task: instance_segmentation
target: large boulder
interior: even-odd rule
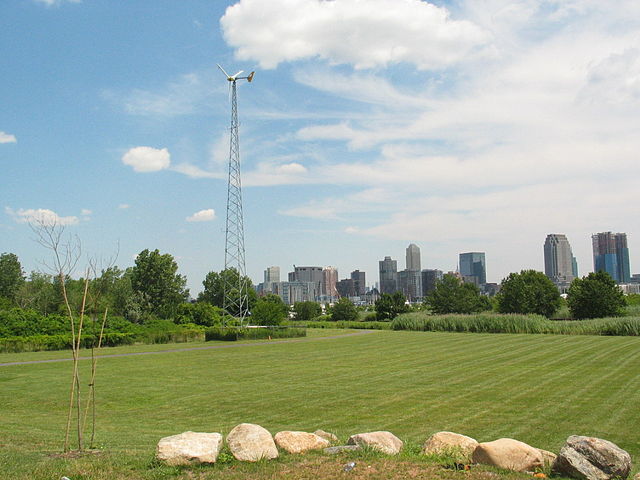
[[[543,458],[543,462],[546,468],[547,466],[551,467],[555,461],[557,457],[555,453],[541,449],[539,449],[540,453],[541,453]]]
[[[431,435],[425,442],[422,449],[422,453],[427,454],[459,450],[463,455],[470,459],[473,452],[479,443],[473,438],[463,435],[446,431],[442,431]]]
[[[522,442],[512,439],[506,438],[503,438],[490,442],[479,443],[472,455],[472,462],[477,463],[484,464],[515,471],[529,471],[544,467],[544,459],[540,450]]]
[[[570,436],[560,451],[552,467],[553,472],[578,479],[597,480],[608,480],[614,478],[626,479],[631,469],[631,456],[625,451],[609,441],[592,437],[580,436]]]
[[[403,446],[403,442],[393,434],[387,431],[375,431],[377,432],[359,433],[361,434],[352,435],[347,442],[350,445],[357,445],[363,447],[369,447],[380,451],[387,454],[394,455],[399,453]]]
[[[274,437],[275,442],[278,447],[292,454],[302,453],[307,451],[326,448],[330,446],[330,442],[327,440],[313,433],[302,432],[298,431],[282,431],[277,433]]]
[[[339,441],[338,437],[334,434],[320,429],[313,432],[314,434],[319,436],[330,442],[332,444],[337,444]]]
[[[259,425],[243,423],[238,425],[232,429],[227,436],[227,444],[231,452],[236,459],[242,461],[258,461],[262,459],[273,459],[278,457],[278,451],[271,434],[265,429]]]
[[[221,448],[223,440],[222,435],[218,433],[204,433],[188,431],[180,434],[162,438],[158,443],[156,451],[156,458],[161,461],[173,466],[178,465],[187,465],[201,463],[215,463]]]

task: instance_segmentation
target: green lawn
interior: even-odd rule
[[[46,456],[62,448],[71,363],[32,364],[0,367],[0,472],[3,478],[45,478],[73,469],[77,478],[171,478],[172,473],[150,463],[158,438],[188,430],[226,433],[241,421],[261,424],[273,433],[285,429],[312,431],[320,427],[344,438],[353,433],[388,429],[408,442],[421,443],[431,432],[449,430],[469,435],[483,442],[508,436],[556,452],[570,434],[592,435],[611,440],[630,452],[636,463],[640,460],[639,414],[640,410],[640,337],[471,334],[379,331],[368,334],[330,339],[313,336],[292,342],[256,342],[251,346],[162,353],[164,354],[100,359],[97,384],[98,406],[98,445],[106,452],[92,459],[66,460]],[[0,362],[58,358],[59,352],[0,355]],[[117,352],[190,347],[197,344],[120,347]],[[321,331],[325,336],[336,332]]]

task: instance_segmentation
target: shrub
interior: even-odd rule
[[[178,306],[176,315],[174,322],[178,324],[185,324],[190,323],[205,326],[213,326],[222,323],[222,309],[205,302],[199,302],[197,303],[183,303]]]
[[[623,314],[626,303],[624,295],[609,274],[602,271],[593,273],[593,272],[582,278],[577,278],[572,282],[568,291],[567,302],[572,316],[577,319],[619,316]]]
[[[346,297],[341,297],[334,305],[332,309],[331,316],[332,321],[355,321],[358,317],[358,313],[356,309],[354,304]]]
[[[465,283],[460,279],[453,275],[449,274],[445,274],[442,280],[438,281],[434,290],[426,297],[426,302],[434,313],[438,314],[461,313],[474,313],[490,309],[491,306],[486,297],[481,296],[478,287],[471,283]]]
[[[411,309],[406,303],[406,299],[402,292],[396,292],[392,294],[383,293],[377,301],[376,299],[375,306],[377,320],[386,320],[384,319],[392,320],[402,313],[406,313]]]
[[[544,273],[533,270],[523,270],[519,273],[511,273],[502,282],[500,291],[497,295],[498,311],[502,313],[513,313],[528,314],[533,313],[550,317],[561,307],[561,297],[557,288],[553,283]]]
[[[270,294],[258,299],[251,312],[251,323],[255,325],[280,325],[283,321],[287,319],[289,310],[280,297],[276,295]]]
[[[322,310],[321,306],[317,302],[309,301],[303,302],[296,302],[293,307],[294,320],[299,321],[308,321],[314,319],[322,314]]]

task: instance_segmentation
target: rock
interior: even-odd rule
[[[543,462],[545,467],[553,465],[554,462],[557,456],[556,454],[542,449],[539,449],[540,453],[541,453],[543,458]]]
[[[626,479],[631,469],[631,458],[628,453],[609,441],[592,437],[580,436],[570,436],[560,451],[552,467],[553,472],[580,479],[595,480],[608,480],[614,478]]]
[[[362,447],[367,446],[387,454],[394,455],[399,453],[403,446],[403,442],[393,434],[387,431],[377,431],[352,435],[347,442],[350,445],[358,445]]]
[[[315,430],[314,434],[328,441],[332,444],[338,443],[339,441],[338,437],[332,433],[324,431],[325,430]]]
[[[173,466],[178,465],[188,465],[198,463],[215,463],[221,448],[223,440],[222,435],[218,433],[202,433],[189,431],[180,434],[162,438],[158,443],[156,451],[156,458],[161,461]]]
[[[634,475],[633,480],[640,480],[640,473],[636,473],[638,474]]]
[[[273,459],[278,457],[278,452],[274,441],[270,433],[265,429],[259,425],[243,423],[238,425],[232,429],[227,436],[227,444],[233,455],[237,460],[244,461],[257,461],[263,459]]]
[[[424,443],[422,451],[423,454],[436,453],[454,449],[458,449],[466,456],[470,459],[473,452],[479,443],[473,438],[463,435],[451,432],[443,431],[431,435]]]
[[[322,451],[326,454],[334,455],[342,452],[351,451],[358,451],[362,448],[358,445],[347,445],[345,446],[337,446],[326,448]]]
[[[544,466],[544,461],[542,453],[537,449],[525,443],[513,439],[503,438],[491,442],[479,443],[472,455],[472,462],[494,466],[505,469],[523,472],[528,470],[531,471]]]
[[[278,447],[290,453],[294,454],[329,447],[330,443],[329,441],[313,433],[294,431],[283,431],[277,433],[274,437],[275,442]]]

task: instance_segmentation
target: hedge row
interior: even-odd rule
[[[159,331],[150,329],[139,332],[104,332],[101,346],[110,347],[138,343],[153,344],[191,342],[196,341],[204,341],[205,337],[204,329],[196,326],[176,326],[174,330]],[[72,334],[57,334],[52,335],[11,336],[0,338],[0,353],[14,353],[34,351],[72,349]],[[82,333],[80,348],[89,348],[97,346],[98,340],[98,335]]]
[[[389,330],[391,327],[391,322],[387,321],[315,321],[297,322],[293,321],[292,324],[299,326],[308,328],[331,329],[356,329],[379,330]]]
[[[210,327],[205,332],[205,337],[206,341],[218,340],[227,341],[232,341],[254,339],[306,337],[306,329],[302,328],[280,327],[264,327],[253,328],[231,327]]]
[[[64,335],[36,335],[23,337],[19,336],[0,338],[0,353],[14,353],[32,351],[55,350],[71,349],[73,340],[70,334]],[[136,341],[135,335],[130,333],[105,333],[102,339],[102,346],[110,346],[129,345]],[[94,335],[83,335],[81,338],[81,348],[90,348],[97,345],[98,337]]]

